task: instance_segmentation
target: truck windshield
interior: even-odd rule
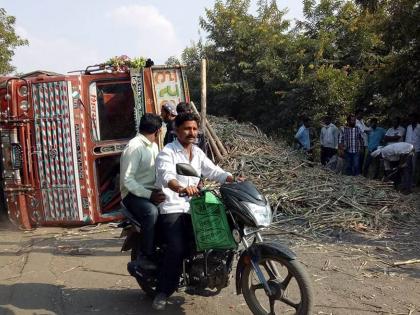
[[[99,141],[125,139],[134,137],[136,133],[136,130],[134,114],[134,102],[133,93],[129,82],[94,82],[91,86],[90,92],[92,120],[95,140]],[[96,100],[96,106],[92,106],[92,100]],[[92,111],[97,111],[97,116]]]

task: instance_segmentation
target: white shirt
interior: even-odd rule
[[[329,125],[322,127],[320,137],[320,142],[321,146],[336,149],[338,146],[338,133],[339,133],[338,129],[334,124],[330,123]]]
[[[420,152],[420,124],[417,124],[413,131],[413,128],[411,124],[407,127],[407,128],[405,141],[409,143],[413,144],[414,147],[416,152]]]
[[[216,181],[220,183],[224,183],[230,174],[214,164],[205,154],[201,149],[194,145],[192,148],[192,160],[190,161],[187,153],[180,143],[177,139],[166,145],[162,151],[158,155],[156,162],[156,187],[160,188],[166,194],[166,200],[159,205],[160,214],[181,213],[188,213],[190,206],[189,202],[191,198],[187,197],[180,197],[179,194],[171,190],[168,186],[169,181],[176,179],[182,187],[193,186],[198,185],[200,179],[196,177],[183,176],[176,173],[176,163],[188,163],[195,169],[199,176],[203,175],[208,179]]]
[[[121,197],[123,198],[128,195],[129,192],[139,197],[149,199],[155,182],[155,160],[158,154],[158,145],[149,141],[146,137],[139,133],[137,136],[131,139],[121,155],[120,164],[120,185]]]
[[[378,150],[384,159],[390,161],[397,161],[399,160],[401,155],[409,154],[413,152],[413,148],[414,148],[412,144],[405,142],[400,142],[396,143],[393,143],[385,146],[379,149]]]
[[[400,126],[396,128],[392,127],[388,129],[385,135],[386,136],[394,136],[398,135],[400,137],[399,140],[395,141],[391,141],[387,142],[388,144],[391,143],[402,142],[404,139],[405,132],[405,128],[401,126]]]
[[[366,146],[368,145],[368,136],[366,132],[366,131],[370,129],[370,128],[367,127],[364,122],[362,118],[361,120],[356,119],[356,126],[362,131],[363,145]]]

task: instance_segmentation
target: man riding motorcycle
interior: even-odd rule
[[[167,145],[158,155],[156,161],[156,187],[162,190],[166,197],[165,201],[159,205],[160,214],[159,219],[159,225],[163,242],[168,245],[158,275],[157,294],[153,302],[153,308],[157,310],[165,310],[167,299],[177,288],[182,270],[182,261],[188,250],[188,246],[193,237],[191,218],[189,213],[190,203],[190,197],[199,194],[198,184],[200,179],[176,174],[176,163],[188,163],[196,170],[198,174],[220,183],[233,182],[233,176],[216,165],[194,144],[198,135],[199,119],[194,113],[184,113],[177,116],[175,120],[175,129],[177,140]]]

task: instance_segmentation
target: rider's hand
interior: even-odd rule
[[[246,178],[242,176],[239,176],[235,177],[230,175],[226,178],[226,182],[228,183],[237,182],[242,182],[246,180]]]
[[[201,195],[200,194],[200,190],[195,186],[188,186],[179,190],[179,194],[185,194],[190,197],[195,196]]]
[[[154,204],[157,205],[164,201],[166,199],[166,195],[161,191],[159,190],[153,190],[152,193],[150,197],[150,201]]]

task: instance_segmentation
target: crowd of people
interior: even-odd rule
[[[409,122],[403,126],[402,121],[399,116],[394,118],[391,126],[387,129],[380,126],[377,118],[372,117],[368,123],[364,121],[363,112],[359,111],[354,114],[348,114],[345,126],[337,127],[333,122],[332,117],[328,115],[324,117],[319,139],[320,147],[320,160],[321,164],[340,173],[352,176],[362,175],[376,179],[392,180],[396,188],[405,193],[410,193],[419,183],[420,157],[420,119],[418,113],[412,113],[407,120]],[[301,125],[295,135],[295,139],[299,148],[305,151],[310,159],[314,159],[316,131],[311,127],[311,122],[309,118],[304,118]]]

